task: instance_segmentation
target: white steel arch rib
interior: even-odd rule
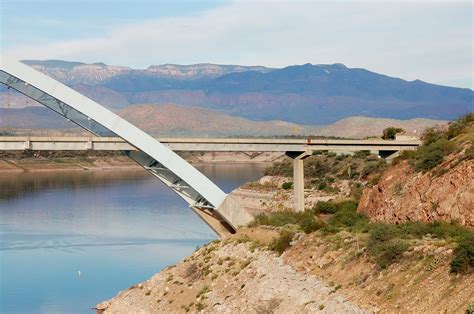
[[[204,221],[221,236],[225,236],[227,232],[233,232],[238,227],[246,224],[251,220],[251,216],[210,180],[191,165],[164,145],[143,131],[99,104],[59,82],[20,62],[0,55],[0,82],[35,100],[83,128],[98,136],[119,136],[136,148],[138,151],[127,151],[128,156],[134,160],[163,182],[185,200]]]

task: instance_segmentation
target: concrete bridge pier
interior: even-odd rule
[[[293,181],[294,203],[294,212],[301,212],[305,210],[304,201],[304,159],[312,155],[312,151],[307,151],[303,152],[286,152],[287,156],[293,159]]]

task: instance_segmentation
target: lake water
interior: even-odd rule
[[[96,304],[141,281],[145,280],[165,267],[175,263],[192,253],[196,248],[216,238],[215,234],[188,208],[187,204],[155,178],[142,170],[98,171],[31,173],[0,174],[0,313],[90,313]],[[256,179],[262,175],[265,164],[212,164],[198,168],[227,192],[246,182]]]

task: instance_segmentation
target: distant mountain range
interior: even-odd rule
[[[359,117],[346,118],[334,124],[325,126],[308,126],[280,121],[252,121],[244,118],[232,116],[203,108],[172,105],[136,105],[130,106],[118,112],[121,116],[150,134],[158,136],[246,136],[303,135],[334,136],[340,137],[359,138],[370,136],[380,136],[383,129],[389,126],[400,127],[411,133],[416,130],[418,134],[428,127],[445,123],[445,121],[424,119],[399,120]],[[44,107],[27,107],[29,108],[12,109],[0,108],[0,131],[23,131],[29,134],[49,134],[60,135],[60,132],[82,132],[76,125]]]
[[[412,82],[379,74],[363,69],[349,68],[341,64],[323,65],[314,65],[310,64],[290,66],[282,69],[273,69],[260,66],[217,65],[213,64],[179,65],[170,64],[154,66],[139,70],[120,66],[109,66],[102,63],[88,64],[58,60],[40,61],[29,60],[24,62],[49,75],[67,84],[102,104],[117,112],[133,104],[176,104],[184,106],[203,107],[214,111],[255,121],[266,121],[277,120],[306,125],[316,125],[329,124],[351,116],[360,116],[402,119],[420,118],[443,119],[453,119],[464,113],[474,111],[474,92],[466,88],[456,88],[431,84],[417,80]],[[8,94],[3,87],[0,91],[0,107],[22,108],[27,100],[22,96]]]

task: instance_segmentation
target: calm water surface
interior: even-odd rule
[[[0,313],[90,313],[93,306],[138,282],[145,280],[166,266],[177,262],[194,251],[196,247],[216,238],[213,232],[188,208],[186,203],[152,176],[141,170],[123,170],[119,171],[102,171],[31,173],[0,173]],[[261,176],[266,165],[260,164],[215,164],[199,167],[203,172],[227,192],[240,185]]]

